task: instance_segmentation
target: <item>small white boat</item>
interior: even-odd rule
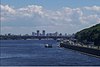
[[[57,46],[58,47],[60,47],[59,43]]]
[[[52,48],[52,45],[50,44],[45,44],[45,47],[48,48]]]

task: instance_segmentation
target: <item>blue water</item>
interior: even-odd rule
[[[33,65],[38,66],[36,65],[41,66],[47,65],[48,66],[52,65],[56,66],[63,65],[76,65],[74,66],[79,65],[100,65],[100,58],[98,58],[86,55],[81,53],[77,51],[72,50],[58,47],[57,45],[58,43],[54,40],[2,40],[0,44],[0,65],[3,66],[35,66]],[[44,45],[48,43],[48,44],[52,44],[53,46],[53,48],[45,48]]]

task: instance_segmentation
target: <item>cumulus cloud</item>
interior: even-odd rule
[[[0,8],[2,12],[7,12],[11,14],[14,14],[15,12],[15,10],[8,5],[0,5]]]
[[[20,26],[29,27],[33,27],[37,26],[36,27],[41,29],[40,27],[44,28],[45,30],[45,28],[49,30],[52,28],[54,28],[51,30],[59,30],[63,29],[62,31],[68,30],[70,27],[70,31],[72,29],[74,31],[78,30],[93,24],[100,23],[100,6],[83,7],[79,8],[74,8],[64,7],[57,10],[48,10],[41,6],[35,5],[29,5],[25,7],[15,8],[12,7],[8,5],[0,5],[1,11],[1,15],[0,13],[1,18],[2,19],[0,19],[4,27],[5,26],[13,26],[14,28],[14,26],[18,27],[16,26],[22,27]],[[48,27],[50,28],[47,28]]]
[[[41,6],[33,5],[29,5],[26,7],[17,9],[19,10],[17,11],[25,16],[32,16],[32,14],[36,14],[41,15],[43,14],[43,7]]]
[[[91,7],[84,7],[85,9],[90,10],[96,11],[100,12],[100,6],[93,6]]]

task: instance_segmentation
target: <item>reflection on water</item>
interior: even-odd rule
[[[100,65],[100,58],[97,58],[90,56],[85,55],[80,53],[76,51],[70,50],[71,49],[60,48],[57,46],[57,42],[53,40],[6,40],[8,41],[4,40],[2,41],[1,42],[0,47],[1,53],[0,58],[1,62],[0,63],[2,65],[11,65],[9,66],[16,65],[25,66],[29,65],[27,66],[38,65],[58,65],[56,66],[61,65]],[[52,44],[53,48],[46,48],[44,47],[46,43],[51,44]]]

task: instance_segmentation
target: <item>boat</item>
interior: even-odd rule
[[[45,44],[45,47],[48,48],[52,48],[52,45],[50,44]]]
[[[60,47],[59,43],[57,46],[58,47]]]

